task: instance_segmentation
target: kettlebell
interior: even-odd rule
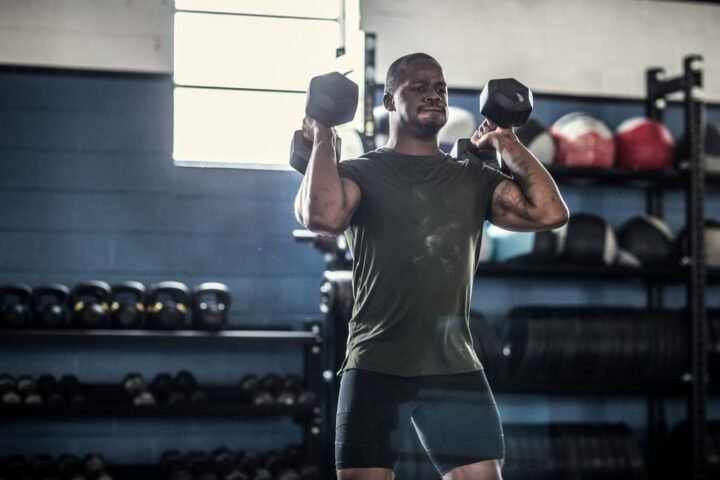
[[[143,328],[145,324],[145,287],[142,283],[135,281],[126,281],[112,285],[111,306],[110,305],[111,319],[111,327],[122,329],[135,328]]]
[[[0,286],[0,328],[22,328],[28,326],[30,319],[30,302],[32,291],[31,287],[27,285],[18,283],[13,283]]]
[[[146,296],[146,307],[148,327],[156,329],[180,329],[187,328],[190,323],[190,313],[189,309],[192,295],[189,289],[184,283],[175,281],[163,281],[151,285]]]
[[[110,285],[102,281],[89,281],[76,284],[71,291],[71,297],[70,301],[73,309],[73,323],[75,327],[88,329],[105,328],[109,325],[109,303],[111,295],[111,290]]]
[[[231,304],[231,295],[229,287],[224,284],[216,282],[207,282],[197,285],[193,290],[193,303],[194,311],[193,324],[197,329],[217,330],[221,329],[226,325]]]
[[[52,284],[42,286],[34,287],[32,295],[33,323],[35,327],[46,328],[52,328],[65,327],[68,323],[69,318],[68,303],[70,292],[69,288],[62,284]]]

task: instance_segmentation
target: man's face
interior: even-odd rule
[[[404,81],[399,85],[394,95],[385,99],[386,107],[397,112],[401,129],[408,127],[417,134],[424,137],[436,135],[442,127],[446,124],[448,115],[447,102],[447,87],[441,67],[436,61],[424,59],[410,62],[405,67]]]

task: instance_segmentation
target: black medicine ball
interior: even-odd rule
[[[559,259],[565,263],[585,265],[613,265],[617,261],[618,255],[617,241],[613,230],[601,217],[586,213],[580,213],[571,216],[566,226],[559,230]]]
[[[623,224],[617,232],[617,238],[619,246],[636,257],[643,266],[665,266],[674,261],[675,253],[674,239],[671,230],[664,221],[657,217],[651,216],[633,217]]]

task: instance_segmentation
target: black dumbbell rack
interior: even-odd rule
[[[200,386],[209,398],[205,403],[169,406],[157,405],[136,406],[124,400],[125,393],[120,385],[100,384],[81,385],[80,389],[86,401],[79,405],[13,405],[0,407],[0,422],[21,422],[34,419],[101,418],[246,418],[290,416],[303,427],[305,458],[320,466],[327,462],[326,428],[325,419],[327,414],[323,391],[325,384],[322,377],[325,351],[325,335],[323,322],[308,321],[304,330],[225,330],[212,332],[192,330],[161,331],[153,330],[42,330],[38,329],[4,330],[0,336],[0,345],[15,346],[47,346],[60,345],[64,347],[89,345],[115,348],[123,346],[157,344],[184,346],[213,345],[261,345],[298,347],[303,349],[304,370],[303,374],[307,389],[316,393],[318,401],[315,405],[303,405],[283,406],[279,405],[257,406],[244,403],[239,394],[239,388],[219,385]]]

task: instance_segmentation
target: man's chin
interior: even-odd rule
[[[433,122],[425,122],[419,125],[419,129],[420,131],[421,137],[426,138],[430,138],[438,135],[439,132],[445,124],[446,122],[444,119],[443,121]]]

